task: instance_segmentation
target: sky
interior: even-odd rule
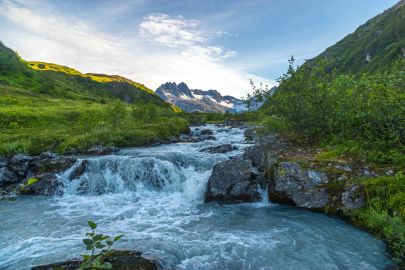
[[[245,96],[250,90],[249,79],[272,86],[276,84],[276,79],[286,71],[289,59],[293,54],[297,64],[302,64],[305,60],[314,57],[353,31],[368,20],[395,4],[397,0],[178,0],[0,0],[0,40],[7,46],[18,52],[25,60],[50,62],[72,67],[84,73],[91,72],[95,73],[118,74],[144,84],[154,90],[165,82],[186,82],[191,89],[216,89],[224,94],[240,97]]]

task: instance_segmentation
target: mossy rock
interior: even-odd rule
[[[159,264],[157,258],[151,258],[143,256],[141,252],[128,250],[111,250],[103,256],[104,258],[104,262],[108,262],[112,264],[114,270],[155,270],[162,269]],[[51,264],[33,267],[32,270],[78,270],[81,261],[76,259],[70,261],[62,262]]]

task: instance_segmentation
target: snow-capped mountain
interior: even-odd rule
[[[227,111],[236,113],[241,112],[249,110],[248,109],[242,100],[236,98],[231,96],[223,96],[216,90],[207,90],[207,91],[196,89],[189,89],[187,85],[183,82],[179,84],[172,82],[168,82],[162,85],[154,92],[164,100],[173,104],[179,107],[186,112],[217,112],[222,113]]]

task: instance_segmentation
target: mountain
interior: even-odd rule
[[[198,89],[190,89],[184,82],[177,84],[173,82],[168,82],[162,85],[154,92],[164,100],[173,104],[179,107],[186,112],[193,112],[197,111],[201,112],[216,113],[232,112],[236,113],[248,110],[243,101],[231,96],[223,96],[216,90],[208,90],[206,91]]]
[[[170,107],[170,105],[161,100],[152,90],[139,83],[137,83],[123,77],[115,75],[93,74],[94,73],[84,74],[71,68],[55,64],[40,62],[29,62],[25,61],[16,53],[0,42],[0,86],[5,86],[16,87],[34,92],[34,93],[43,94],[57,98],[66,98],[76,100],[89,100],[96,101],[114,99],[118,98],[127,103],[152,103],[166,107]]]
[[[311,65],[321,59],[325,59],[328,63],[329,69],[336,68],[339,73],[348,73],[359,74],[363,72],[371,72],[385,70],[393,63],[400,59],[405,57],[405,0],[402,0],[394,6],[366,22],[357,29],[354,33],[350,34],[334,45],[328,48],[322,53],[314,59],[307,61],[307,64]]]

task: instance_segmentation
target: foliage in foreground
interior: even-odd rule
[[[85,254],[81,255],[84,261],[80,264],[80,269],[88,269],[92,270],[97,269],[113,269],[111,263],[103,261],[104,260],[103,256],[109,251],[113,244],[121,239],[124,235],[119,235],[113,238],[107,235],[101,234],[96,233],[97,224],[92,221],[88,221],[88,224],[91,230],[91,232],[86,233],[86,238],[83,239],[83,242],[86,247],[86,250],[90,252],[90,254]]]

